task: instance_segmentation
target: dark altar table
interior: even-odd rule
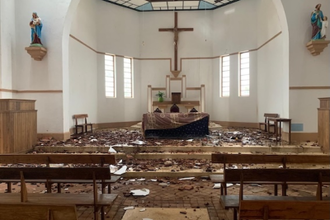
[[[200,112],[180,113],[157,113],[149,113],[143,114],[142,124],[142,128],[144,133],[145,138],[190,138],[203,137],[209,134],[209,127],[208,129],[209,121],[209,114]]]

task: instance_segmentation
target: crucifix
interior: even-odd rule
[[[178,52],[178,48],[179,32],[184,31],[193,31],[193,28],[178,28],[178,17],[177,12],[175,12],[174,23],[174,28],[159,28],[159,31],[162,32],[166,31],[173,32],[174,34],[174,71],[178,71]]]

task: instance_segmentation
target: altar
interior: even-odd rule
[[[200,137],[204,137],[209,134],[209,127],[208,129],[209,121],[209,114],[201,112],[177,113],[158,113],[155,112],[143,114],[142,124],[142,128],[143,132],[145,138],[181,138],[186,139]]]

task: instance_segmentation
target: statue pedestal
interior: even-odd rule
[[[25,47],[25,51],[26,49],[27,51],[33,59],[37,61],[41,61],[46,54],[47,53],[47,49],[43,47],[37,46],[31,46],[29,47]]]
[[[330,42],[329,40],[313,40],[309,42],[306,45],[306,46],[313,56],[316,56],[320,54],[324,49],[325,48],[327,47]]]

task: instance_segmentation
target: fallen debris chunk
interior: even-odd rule
[[[136,208],[133,206],[127,206],[129,207],[124,207],[124,210],[132,210]]]
[[[186,177],[184,178],[179,178],[179,180],[182,180],[180,181],[185,180],[191,180],[195,178],[196,177]]]
[[[220,189],[221,188],[221,184],[219,183],[215,183],[213,187],[213,189]]]
[[[110,146],[108,152],[111,153],[117,153],[117,151],[115,149],[114,150],[112,146]]]
[[[131,190],[130,193],[134,196],[145,196],[149,195],[150,191],[151,190],[147,189],[143,188],[145,189]]]
[[[122,167],[113,174],[117,175],[121,175],[125,173],[127,169],[127,166],[125,165]]]
[[[109,165],[110,173],[116,173],[114,172],[118,171],[118,167],[113,165]]]

